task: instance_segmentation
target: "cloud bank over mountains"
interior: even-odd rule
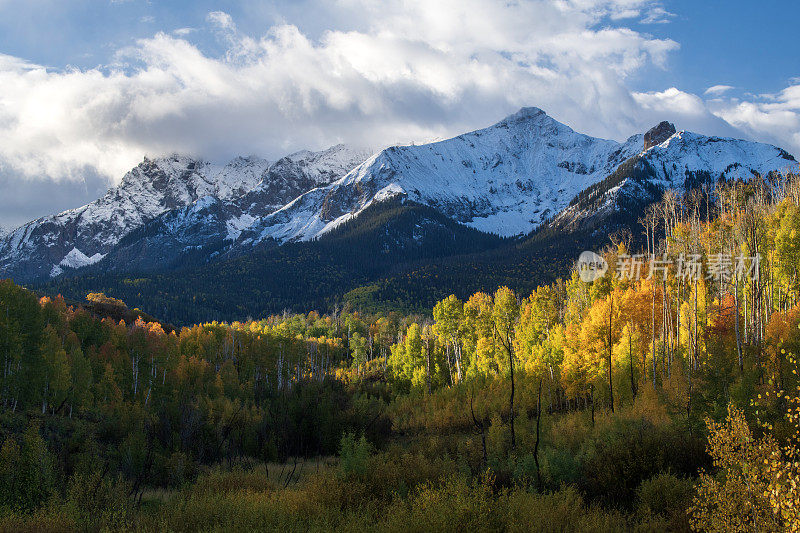
[[[672,86],[648,93],[631,90],[631,79],[653,70],[670,68],[670,56],[681,44],[669,39],[658,39],[640,30],[648,25],[668,23],[672,16],[661,3],[647,0],[415,1],[341,0],[335,3],[306,2],[308,17],[332,22],[314,35],[301,30],[302,25],[282,19],[255,37],[239,30],[235,19],[220,10],[208,13],[204,26],[157,33],[114,51],[113,61],[93,68],[51,68],[8,55],[0,55],[0,175],[14,176],[23,188],[26,180],[80,181],[99,174],[114,183],[144,156],[181,152],[219,160],[250,153],[273,158],[302,148],[319,149],[341,142],[357,145],[375,146],[445,137],[489,124],[520,107],[534,104],[578,131],[620,140],[667,118],[681,127],[709,134],[740,136],[775,143],[800,154],[800,80],[777,93],[736,99],[722,83],[696,95]],[[212,53],[194,39],[203,34],[213,37],[220,53]]]

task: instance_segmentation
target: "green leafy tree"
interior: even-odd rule
[[[794,293],[796,298],[800,293],[800,247],[800,207],[785,203],[780,206],[778,213],[778,225],[775,237],[775,245],[779,271],[788,289]]]
[[[493,319],[496,336],[507,354],[508,358],[508,369],[511,385],[509,400],[510,412],[511,446],[512,450],[516,447],[515,422],[515,357],[514,350],[516,327],[520,311],[519,303],[513,291],[507,287],[501,287],[495,294],[494,298]]]
[[[423,352],[423,341],[420,326],[416,323],[412,323],[407,329],[405,337],[403,341],[393,346],[391,350],[390,364],[396,377],[412,386],[421,386],[425,384],[426,363]]]
[[[436,329],[440,336],[442,343],[446,345],[446,350],[449,355],[452,349],[453,359],[455,362],[457,382],[461,382],[463,378],[462,370],[465,365],[463,359],[463,348],[462,335],[464,327],[464,304],[454,295],[450,295],[449,297],[437,303],[433,310],[433,315],[436,322]]]
[[[65,401],[71,385],[70,367],[67,355],[55,330],[52,326],[48,325],[45,329],[40,350],[41,357],[36,374],[39,378],[39,385],[42,391],[42,415],[46,412],[49,404],[54,409],[59,407],[61,403]]]
[[[352,334],[350,341],[350,347],[352,359],[352,366],[361,372],[362,367],[367,363],[367,341],[360,333],[356,332]]]
[[[0,504],[9,509],[17,511],[31,511],[41,506],[52,495],[55,485],[54,460],[39,432],[38,422],[32,421],[21,437],[21,445],[12,437],[7,438],[0,449]]]

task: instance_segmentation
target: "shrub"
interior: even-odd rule
[[[128,522],[132,515],[133,507],[130,497],[130,485],[119,475],[109,475],[105,472],[95,470],[88,472],[78,472],[72,476],[67,488],[66,499],[66,511],[72,517],[77,529],[91,531],[117,528]]]
[[[668,473],[662,473],[642,482],[637,490],[637,497],[639,512],[647,514],[662,514],[667,515],[677,512],[684,514],[690,502],[693,490],[693,485],[691,481]]]
[[[584,444],[581,454],[581,472],[579,484],[586,496],[593,500],[609,505],[630,505],[635,503],[636,490],[641,482],[668,470],[683,475],[695,474],[697,465],[703,465],[707,459],[700,439],[688,437],[677,428],[656,426],[643,420],[635,421],[618,421],[610,428]]]
[[[461,478],[452,477],[440,483],[423,483],[408,498],[397,498],[383,515],[385,518],[379,529],[386,531],[451,531],[455,532],[500,530],[502,517],[497,511],[497,506],[492,494],[491,480],[485,479],[481,482],[470,482]]]
[[[800,476],[793,445],[783,450],[770,434],[760,439],[754,437],[742,411],[730,404],[727,418],[719,423],[707,418],[706,422],[709,431],[708,450],[714,461],[714,467],[719,471],[714,476],[701,471],[698,487],[691,506],[692,525],[696,530],[711,531],[800,531],[800,506],[797,487],[800,482]],[[799,402],[795,400],[791,402],[796,406]],[[792,414],[794,420],[798,419],[796,414]]]
[[[193,461],[184,452],[176,451],[161,460],[161,480],[163,485],[169,487],[180,487],[186,480],[191,478],[195,470]]]
[[[372,452],[372,447],[363,434],[357,439],[354,432],[347,432],[341,437],[339,450],[340,458],[340,467],[342,474],[346,477],[356,476],[363,477],[367,474],[367,467],[369,458]]]
[[[542,480],[543,484],[552,488],[557,488],[564,484],[570,484],[575,483],[579,480],[580,472],[580,464],[577,458],[567,450],[555,448],[548,448],[543,451],[540,461]]]
[[[237,467],[230,470],[224,470],[216,468],[199,476],[195,482],[186,490],[194,496],[213,494],[222,494],[245,490],[256,492],[262,492],[274,489],[274,483],[270,480],[268,472],[264,466],[245,470]]]
[[[617,512],[604,510],[598,507],[588,507],[579,493],[572,486],[553,493],[535,494],[519,490],[512,492],[509,497],[506,524],[508,531],[568,532],[616,532],[630,529],[624,516]]]
[[[669,473],[662,473],[642,482],[637,490],[638,511],[641,516],[662,516],[670,522],[670,531],[689,530],[689,518],[687,510],[691,502],[694,487],[692,482],[688,479],[679,477]]]

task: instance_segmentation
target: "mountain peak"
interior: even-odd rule
[[[176,153],[167,156],[151,158],[144,156],[143,161],[124,175],[116,190],[139,191],[134,194],[141,194],[143,190],[153,190],[162,192],[174,187],[179,183],[188,181],[198,170],[204,166],[203,162]]]
[[[540,108],[533,106],[525,106],[515,113],[515,115],[522,116],[533,117],[545,114],[546,116],[546,112]]]
[[[649,130],[644,135],[644,150],[646,150],[653,146],[660,144],[676,133],[675,125],[667,121],[663,121]]]
[[[508,116],[490,128],[509,128],[514,130],[521,129],[533,134],[548,134],[571,133],[574,131],[568,126],[560,122],[549,115],[543,110],[537,107],[523,107],[516,112]]]
[[[543,118],[549,116],[543,110],[537,107],[529,106],[531,107],[522,107],[516,112],[504,118],[500,123],[513,123],[530,120],[536,118]]]
[[[145,167],[149,165],[186,165],[199,162],[200,161],[188,155],[175,152],[168,154],[154,157],[145,155],[141,163],[136,167]]]
[[[267,161],[265,159],[253,154],[246,156],[237,156],[227,163],[227,166],[240,166],[252,164],[261,164]]]

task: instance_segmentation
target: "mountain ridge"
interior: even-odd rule
[[[144,161],[125,175],[121,183],[93,203],[20,226],[0,241],[0,272],[25,281],[75,274],[92,265],[112,271],[173,269],[237,257],[291,242],[307,242],[321,239],[376,204],[393,199],[428,206],[457,223],[479,231],[505,237],[520,237],[548,225],[562,232],[602,225],[602,221],[620,211],[636,212],[666,189],[685,187],[692,176],[743,177],[797,166],[793,157],[779,147],[750,141],[706,136],[681,130],[666,122],[621,142],[587,136],[557,121],[537,107],[525,107],[490,126],[431,143],[390,147],[374,153],[339,145],[317,152],[299,151],[272,162],[254,156],[237,158],[222,166],[179,155]]]
[[[93,264],[105,257],[125,236],[168,212],[188,208],[205,198],[212,197],[224,202],[230,206],[229,233],[238,231],[235,217],[241,217],[244,211],[237,203],[258,195],[266,209],[278,202],[270,202],[271,195],[276,194],[263,181],[275,163],[253,156],[235,158],[225,165],[215,165],[199,159],[175,154],[161,158],[146,158],[123,177],[119,185],[110,188],[103,197],[80,207],[37,219],[12,230],[0,240],[0,273],[24,281],[61,274],[67,268]],[[323,183],[343,172],[342,166],[350,166],[344,161],[348,155],[354,161],[364,156],[365,151],[337,145],[333,164],[327,165],[328,151],[314,152],[306,151],[290,154],[292,175],[284,178],[284,185],[302,189]],[[271,176],[273,184],[277,172]],[[295,185],[291,180],[301,180]]]
[[[436,207],[455,220],[480,230],[504,236],[527,234],[561,208],[560,197],[569,197],[611,172],[616,166],[641,149],[640,136],[633,136],[624,143],[583,135],[556,121],[539,108],[527,107],[488,127],[429,144],[390,147],[374,155],[339,180],[323,188],[313,189],[252,227],[243,238],[258,242],[269,237],[282,242],[292,240],[309,240],[320,236],[353,216],[370,203],[404,193],[410,199]],[[532,211],[533,221],[524,215]]]

